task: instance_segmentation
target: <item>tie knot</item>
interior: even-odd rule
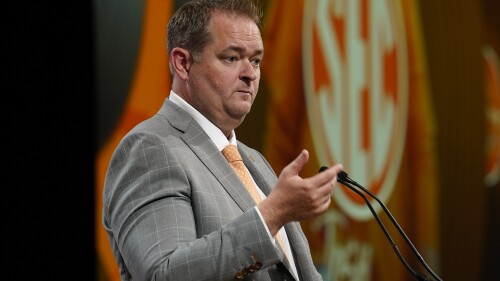
[[[222,150],[222,154],[224,155],[228,162],[241,161],[242,161],[242,158],[236,146],[234,145],[228,145]]]

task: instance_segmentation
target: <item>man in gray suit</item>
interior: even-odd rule
[[[322,280],[311,259],[308,242],[301,229],[299,221],[315,217],[327,210],[338,172],[343,168],[339,163],[324,172],[309,178],[303,178],[298,175],[308,161],[309,154],[305,149],[277,176],[260,153],[237,141],[234,129],[240,125],[249,111],[258,91],[260,76],[260,64],[265,53],[259,27],[262,12],[251,0],[195,0],[187,3],[174,14],[168,25],[168,47],[170,69],[173,77],[172,90],[157,114],[134,128],[121,140],[111,159],[105,181],[104,195],[103,220],[123,280]],[[243,172],[235,172],[222,153],[228,145],[236,146],[244,164]],[[259,198],[254,200],[238,175],[248,171],[251,177],[244,181],[257,188]]]

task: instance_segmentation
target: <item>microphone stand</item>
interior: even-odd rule
[[[415,271],[407,262],[402,255],[394,241],[386,228],[375,211],[372,205],[363,193],[356,189],[358,188],[369,195],[376,200],[390,219],[393,224],[409,246],[419,261],[432,276],[438,281],[442,281],[442,279],[434,273],[426,263],[405,233],[399,225],[386,206],[373,194],[368,190],[350,178],[346,172],[342,171],[338,174],[337,181],[345,186],[363,198],[380,227],[383,231],[386,237],[390,243],[395,253],[406,268],[418,281],[433,281],[430,278]],[[319,171],[319,173],[329,168],[322,166]]]

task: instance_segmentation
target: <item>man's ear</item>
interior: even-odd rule
[[[182,48],[176,47],[171,52],[171,59],[173,71],[177,74],[177,76],[184,80],[188,78],[190,68],[192,64],[193,60],[193,59],[190,53],[186,50]]]

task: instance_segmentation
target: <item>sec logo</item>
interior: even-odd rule
[[[321,164],[342,163],[350,176],[386,202],[392,193],[399,170],[404,149],[408,107],[408,82],[407,47],[402,10],[398,1],[386,0],[316,0],[306,2],[304,11],[303,34],[303,71],[307,111],[314,145]],[[341,209],[352,218],[358,220],[367,220],[373,218],[363,199],[351,191],[337,187],[332,195]],[[381,207],[374,203],[378,212]]]

